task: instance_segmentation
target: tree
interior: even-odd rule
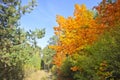
[[[120,78],[118,75],[120,74],[119,71],[119,60],[120,60],[118,56],[119,56],[119,36],[118,38],[119,33],[120,19],[119,21],[120,7],[119,8],[120,1],[118,0],[115,1],[111,0],[104,0],[96,7],[95,7],[98,12],[98,14],[94,16],[92,12],[86,9],[87,8],[83,5],[79,6],[80,5],[75,5],[75,7],[74,16],[72,17],[65,18],[62,16],[57,16],[58,27],[54,27],[55,33],[58,37],[58,43],[55,45],[50,47],[53,48],[56,52],[56,53],[53,59],[54,59],[54,63],[57,67],[57,70],[58,78],[62,80],[67,80],[65,79],[74,80],[111,80],[109,79],[119,80]],[[115,61],[114,63],[112,62]]]
[[[44,69],[50,70],[50,69],[52,66],[53,58],[52,60],[54,53],[55,55],[55,51],[52,49],[50,49],[47,45],[43,50],[43,52],[42,50],[43,55],[42,59],[44,63]],[[46,66],[46,67],[45,68],[45,66]]]
[[[49,46],[56,45],[57,45],[58,40],[58,36],[55,35],[51,37],[48,42],[49,44]]]
[[[57,35],[56,37],[55,35],[51,37],[48,42],[49,44],[49,45],[45,47],[42,51],[43,54],[42,59],[42,60],[44,64],[41,66],[44,66],[44,70],[46,65],[49,71],[50,68],[52,68],[53,64],[52,65],[53,61],[53,57],[55,54],[55,50],[51,49],[50,46],[58,44],[57,43]]]
[[[25,46],[26,45],[31,43],[31,39],[32,40],[35,42],[36,38],[42,38],[44,35],[45,31],[43,30],[39,30],[26,32],[18,27],[19,25],[19,21],[22,16],[26,13],[31,12],[36,5],[36,2],[33,0],[27,5],[23,6],[21,4],[21,0],[1,0],[0,3],[0,35],[0,74],[1,72],[0,77],[3,80],[22,80],[22,79],[24,75],[23,68],[22,68],[24,63],[27,61],[26,57],[28,57],[31,54],[26,52],[28,54],[29,54],[28,56],[24,56],[22,55],[26,55],[25,52],[21,52],[24,51]]]
[[[104,24],[105,27],[110,27],[108,28],[112,27],[117,26],[115,25],[120,23],[120,17],[119,19],[120,15],[120,0],[104,0],[100,3],[102,4],[99,4],[99,5],[95,7],[98,12],[99,16],[97,20],[102,24]]]
[[[57,52],[55,57],[54,58],[54,63],[59,66],[60,66],[62,62],[66,56],[67,55],[71,55],[78,51],[82,50],[86,45],[89,45],[96,41],[99,35],[101,35],[101,34],[104,30],[104,26],[102,24],[96,23],[98,22],[94,19],[93,12],[89,10],[88,11],[85,5],[81,5],[81,6],[77,4],[75,6],[74,16],[72,17],[65,18],[62,16],[57,16],[58,27],[54,27],[55,33],[58,37],[58,44],[54,46],[52,46],[56,51]]]

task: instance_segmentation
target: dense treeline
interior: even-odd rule
[[[120,78],[120,33],[120,0],[102,0],[102,1],[99,5],[94,7],[95,11],[96,12],[87,9],[85,5],[80,5],[76,4],[75,7],[74,16],[72,17],[65,18],[62,16],[57,16],[58,27],[54,27],[55,33],[58,38],[57,44],[53,46],[50,46],[50,48],[54,49],[56,52],[53,59],[53,63],[54,63],[56,67],[54,72],[56,75],[56,79],[59,80],[119,80]]]

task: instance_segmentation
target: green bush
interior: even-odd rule
[[[60,69],[58,70],[57,70],[59,74],[58,75],[58,79],[65,80],[111,80],[118,80],[120,79],[119,74],[120,76],[120,32],[120,26],[116,26],[118,27],[113,28],[107,32],[106,32],[101,36],[100,37],[98,41],[97,41],[92,45],[87,45],[86,48],[78,52],[73,54],[73,55],[67,57],[65,61],[63,63]],[[70,67],[77,66],[79,69],[75,71],[72,71]]]
[[[67,57],[65,61],[63,63],[61,67],[58,71],[58,75],[57,75],[60,80],[69,80],[73,79],[73,72],[70,68],[72,67],[72,59],[69,57]]]

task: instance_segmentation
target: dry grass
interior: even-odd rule
[[[35,72],[30,75],[26,78],[23,80],[48,80],[48,78],[51,73],[46,72],[42,70]]]

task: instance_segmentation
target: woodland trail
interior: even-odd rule
[[[51,73],[43,70],[38,70],[40,71],[37,71],[31,74],[31,75],[24,79],[25,80],[52,80],[50,76],[51,76]]]

